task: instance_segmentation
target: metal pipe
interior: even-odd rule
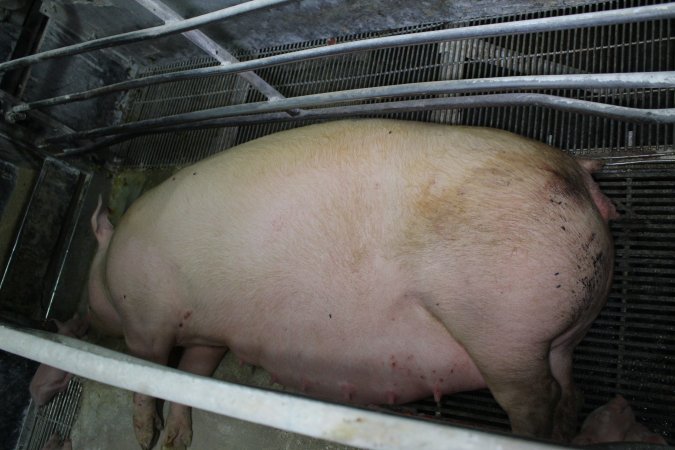
[[[664,4],[555,17],[551,17],[504,23],[499,23],[376,38],[319,47],[237,63],[226,66],[210,67],[156,75],[122,82],[102,87],[20,105],[13,108],[11,113],[18,113],[26,110],[88,99],[100,95],[156,84],[182,80],[250,71],[281,64],[380,48],[433,43],[445,41],[560,30],[653,20],[675,18],[675,3]]]
[[[60,122],[49,115],[40,111],[33,111],[28,113],[35,119],[54,131],[58,131],[66,133],[75,131],[73,129]],[[21,103],[19,99],[0,89],[0,109],[11,110],[11,107]],[[20,113],[21,115],[25,115],[25,113]]]
[[[43,316],[45,319],[51,317],[51,310],[54,304],[54,300],[64,271],[66,267],[66,262],[71,251],[71,247],[77,230],[77,221],[65,221],[69,227],[66,235],[64,245],[59,248],[59,251],[54,253],[57,260],[58,269],[53,282],[48,299],[46,310]],[[92,174],[87,172],[80,172],[80,179],[78,182],[79,186],[73,212],[70,216],[72,218],[78,218],[82,216],[82,211],[84,207],[84,201],[92,179]]]
[[[518,93],[471,96],[434,98],[325,108],[305,110],[294,116],[283,113],[270,113],[230,118],[222,118],[194,123],[182,124],[151,130],[140,130],[103,139],[88,145],[78,148],[67,149],[56,155],[60,157],[72,156],[91,152],[117,144],[141,135],[258,124],[263,123],[334,119],[364,115],[421,111],[447,109],[522,106],[541,106],[567,112],[590,114],[606,118],[629,121],[655,123],[675,123],[675,109],[640,109],[599,103],[544,94]]]
[[[284,3],[290,0],[252,0],[247,2],[177,22],[168,23],[163,25],[101,38],[35,54],[9,61],[0,64],[0,72],[27,66],[49,59],[83,53],[88,51],[147,40],[184,32],[197,28],[201,26],[260,9]]]
[[[675,164],[675,158],[667,159],[659,157],[652,158],[647,158],[639,160],[632,161],[614,162],[609,162],[605,163],[605,166],[624,166],[644,164],[671,164],[671,165]]]
[[[240,61],[225,49],[202,32],[198,30],[183,32],[184,36],[204,51],[223,65],[233,64]],[[168,6],[158,0],[134,0],[140,5],[167,23],[185,20],[184,18]],[[238,75],[244,79],[252,86],[270,100],[275,100],[285,98],[282,94],[278,92],[275,88],[253,72],[242,72]]]
[[[314,107],[326,104],[354,101],[370,100],[379,98],[452,94],[469,92],[528,89],[582,89],[586,90],[605,89],[650,88],[675,88],[675,71],[672,72],[650,72],[646,77],[644,73],[607,74],[580,74],[484,78],[464,80],[449,80],[367,88],[300,96],[272,102],[261,102],[228,106],[139,121],[120,125],[61,135],[44,139],[48,143],[71,142],[77,139],[96,137],[129,132],[135,130],[146,130],[184,123],[197,122],[217,118]],[[666,119],[673,113],[666,110]]]
[[[239,419],[317,438],[368,449],[408,449],[412,448],[437,449],[451,448],[463,450],[479,450],[490,448],[535,450],[540,448],[559,449],[567,448],[548,443],[454,426],[404,418],[363,409],[323,402],[286,393],[260,389],[194,375],[152,363],[69,337],[33,330],[21,329],[0,323],[0,349],[11,352],[98,382]]]

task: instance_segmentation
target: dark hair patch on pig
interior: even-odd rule
[[[592,268],[590,272],[580,273],[575,283],[578,288],[579,293],[577,302],[571,302],[571,318],[576,321],[587,312],[593,305],[597,305],[597,301],[598,296],[603,296],[605,287],[603,283],[607,280],[608,273],[612,273],[610,264],[612,252],[611,249],[605,249],[602,245],[598,245],[595,233],[592,233],[585,242],[582,242],[579,254],[580,260],[585,262],[580,266]]]
[[[582,202],[588,200],[588,196],[581,176],[565,167],[554,168],[546,164],[540,168],[548,175],[548,179],[545,185],[545,191],[549,198],[550,203],[558,205],[578,205]]]

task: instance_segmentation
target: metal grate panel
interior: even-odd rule
[[[247,95],[248,84],[236,74],[199,80],[188,80],[150,86],[130,93],[129,107],[125,113],[125,120],[129,122],[226,105],[242,103]],[[119,154],[124,155],[124,165],[135,167],[168,167],[188,165],[230,146],[237,129],[231,128],[178,132],[180,133],[142,136],[124,145],[125,149]],[[141,76],[149,76],[162,73],[218,65],[213,58],[203,58],[198,60],[153,69],[146,72]]]
[[[64,438],[69,436],[79,409],[80,400],[82,393],[82,385],[74,376],[65,391],[58,394],[47,404],[38,408],[31,402],[16,450],[38,450],[42,449],[47,440],[55,433]]]
[[[575,381],[584,393],[585,399],[582,417],[620,393],[628,400],[638,420],[654,431],[660,433],[672,444],[675,439],[675,304],[675,164],[670,171],[632,170],[625,172],[605,172],[596,176],[601,188],[613,201],[622,217],[611,224],[616,253],[613,285],[607,303],[585,338],[575,351],[574,364]],[[432,399],[392,409],[396,411],[501,431],[509,430],[507,417],[487,390],[449,396],[438,407]]]
[[[615,241],[615,262],[614,281],[607,305],[576,353],[575,367],[589,403],[599,404],[617,393],[623,394],[636,412],[636,416],[650,427],[663,432],[672,444],[675,434],[675,283],[675,166],[671,166],[669,171],[645,171],[635,170],[602,174],[598,179],[603,190],[615,202],[622,217],[611,225]]]
[[[258,74],[287,97],[350,89],[427,81],[521,75],[544,75],[574,73],[633,72],[675,70],[675,20],[661,20],[650,22],[449,42],[384,49],[294,63],[260,70]],[[675,127],[671,125],[637,124],[538,107],[511,107],[388,114],[384,116],[402,119],[485,126],[512,131],[578,154],[632,153],[638,147],[643,151],[659,151],[675,145]],[[121,165],[125,167],[167,167],[191,163],[216,152],[263,135],[309,123],[295,122],[192,131],[139,138],[120,146]],[[235,76],[228,75],[148,87],[135,93],[126,117],[130,121],[226,105],[263,101],[264,97]],[[429,24],[383,32],[354,35],[293,44],[252,53],[241,53],[236,56],[244,60],[339,42],[387,35],[571,14],[656,3],[661,1],[622,0],[550,11],[486,19],[454,24]],[[550,90],[543,93],[624,106],[652,108],[675,107],[675,90]],[[147,74],[213,65],[215,60],[205,59],[151,70]]]

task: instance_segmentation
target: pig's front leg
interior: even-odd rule
[[[187,406],[175,403],[171,403],[166,425],[166,433],[163,446],[163,450],[183,450],[191,445],[192,433],[191,408]],[[198,375],[207,376],[211,376],[224,356],[228,349],[219,347],[198,346],[186,348],[181,357],[178,368],[185,371]]]
[[[133,397],[133,426],[136,438],[143,450],[147,450],[153,447],[157,436],[158,431],[162,429],[162,423],[161,418],[157,410],[156,400],[152,397],[134,392]]]
[[[132,326],[125,333],[125,339],[128,349],[135,356],[162,365],[167,365],[170,352],[173,347],[174,337],[167,327],[143,328],[139,326]],[[157,407],[155,398],[143,394],[133,393],[133,427],[138,442],[143,450],[147,450],[153,447],[159,431],[162,427],[162,422]]]

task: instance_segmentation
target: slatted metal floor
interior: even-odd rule
[[[82,386],[79,380],[73,377],[66,390],[58,394],[48,403],[42,407],[38,407],[32,402],[29,406],[21,433],[15,450],[41,450],[50,437],[55,433],[62,437],[70,436],[70,431],[77,416],[79,408],[79,404],[82,393]]]

